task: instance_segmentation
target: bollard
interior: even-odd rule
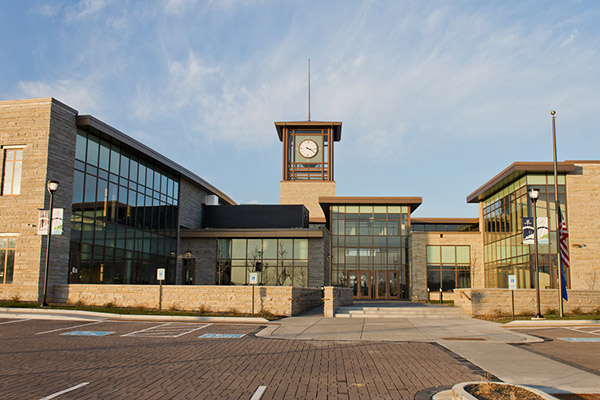
[[[440,296],[439,300],[440,304],[443,304],[443,292],[441,287],[440,286],[439,293],[440,291]]]

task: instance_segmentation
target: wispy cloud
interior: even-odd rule
[[[81,20],[90,16],[96,14],[100,12],[109,4],[110,0],[80,0],[77,4],[66,9],[66,16],[68,21],[74,21]]]
[[[80,81],[68,80],[57,80],[55,81],[22,81],[18,82],[18,92],[15,98],[34,98],[53,97],[80,110],[86,110],[87,113],[100,109],[101,99],[100,93],[96,92],[94,86],[84,85]]]

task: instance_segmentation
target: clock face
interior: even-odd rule
[[[318,149],[318,145],[314,140],[310,139],[304,139],[299,145],[298,150],[301,156],[308,159],[315,157],[318,153],[319,147]]]

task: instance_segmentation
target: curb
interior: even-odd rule
[[[451,392],[453,400],[477,400],[477,398],[472,395],[465,390],[465,387],[474,384],[480,384],[483,382],[464,382],[456,384],[452,387]],[[489,382],[492,383],[502,385],[508,385],[525,389],[539,396],[544,399],[549,400],[559,400],[559,399],[547,393],[535,388],[528,386],[521,385],[511,384],[500,382]]]
[[[533,327],[558,326],[585,325],[596,325],[600,324],[600,320],[535,320],[537,321],[529,320],[517,320],[504,324],[504,326],[516,327],[520,326]]]
[[[138,314],[119,314],[74,310],[59,310],[53,309],[49,310],[29,308],[5,308],[0,308],[0,317],[16,319],[20,318],[29,319],[68,320],[105,320],[109,319],[114,320],[159,321],[165,321],[169,322],[174,321],[197,322],[238,322],[262,324],[267,324],[271,322],[266,319],[259,317],[201,317],[189,316]]]

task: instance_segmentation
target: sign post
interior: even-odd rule
[[[254,293],[254,289],[256,284],[258,284],[258,272],[250,272],[249,277],[249,282],[252,286],[252,298],[251,313],[254,314],[254,298],[255,300]]]
[[[516,319],[515,318],[515,311],[514,296],[514,292],[517,288],[517,286],[516,275],[509,275],[508,278],[508,282],[509,288],[511,291],[511,302],[512,316],[512,320]]]
[[[157,271],[157,279],[159,282],[159,313],[162,309],[162,284],[165,278],[165,268],[158,268]]]

